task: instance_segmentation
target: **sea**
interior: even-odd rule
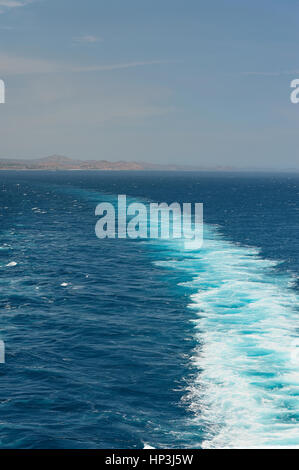
[[[299,448],[299,239],[299,174],[257,173],[70,171],[0,171],[0,339],[5,345],[5,363],[0,365],[0,448],[48,449],[237,448]],[[204,240],[201,248],[187,249],[176,239],[98,239],[95,234],[95,208],[99,202],[115,202],[119,193],[136,202],[175,202],[204,203]]]

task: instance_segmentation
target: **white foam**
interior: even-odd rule
[[[13,261],[9,263],[5,266],[8,267],[13,267],[17,265],[17,262]]]
[[[144,445],[143,449],[155,449],[155,448],[146,443],[144,443]]]
[[[193,281],[185,283],[185,287],[197,288],[197,293],[191,295],[190,307],[197,316],[193,319],[194,331],[198,344],[191,360],[197,373],[187,388],[184,401],[194,413],[194,421],[205,434],[204,442],[199,444],[205,448],[220,448],[299,447],[299,314],[295,307],[299,304],[296,292],[290,289],[290,277],[278,274],[274,269],[278,262],[260,258],[256,249],[233,244],[222,239],[213,227],[205,227],[205,242],[200,252],[186,255],[184,260],[179,259],[156,263],[160,266],[186,270],[193,275]]]

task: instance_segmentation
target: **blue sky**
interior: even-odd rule
[[[0,157],[40,157],[56,153],[78,158],[145,161],[167,163],[186,163],[207,166],[224,166],[272,168],[299,168],[297,144],[299,117],[299,106],[290,102],[290,81],[299,77],[298,43],[299,37],[299,2],[289,0],[215,1],[185,0],[0,0],[0,77],[6,84],[6,104],[0,106]]]

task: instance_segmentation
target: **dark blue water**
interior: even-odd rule
[[[145,446],[174,448],[197,447],[234,447],[299,446],[299,338],[298,293],[299,252],[298,231],[298,175],[246,175],[185,173],[59,172],[0,172],[0,306],[1,310],[0,337],[6,343],[6,364],[0,366],[0,448],[141,448]],[[126,194],[134,200],[147,200],[161,202],[204,202],[205,241],[202,250],[186,251],[176,241],[100,240],[95,236],[95,207],[99,202],[113,200],[117,194]]]

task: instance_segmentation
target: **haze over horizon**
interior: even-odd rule
[[[181,165],[250,167],[280,169],[299,168],[297,145],[299,106],[290,102],[290,81],[299,77],[299,70],[296,46],[299,38],[297,15],[299,8],[293,1],[263,0],[242,4],[236,0],[207,2],[170,0],[145,2],[134,0],[121,1],[77,0],[0,0],[0,77],[6,84],[6,103],[0,105],[0,159],[39,158],[58,153],[76,159],[88,160],[131,161]]]

